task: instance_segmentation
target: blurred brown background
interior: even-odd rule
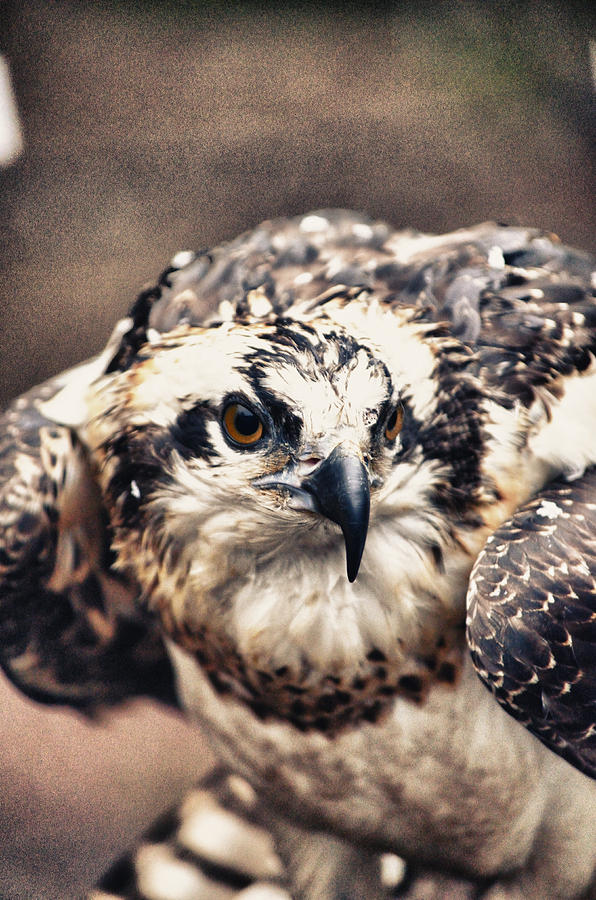
[[[324,6],[314,3],[291,6],[185,2],[44,2],[10,3],[0,0],[0,50],[9,57],[24,131],[25,152],[16,163],[0,171],[0,403],[99,349],[142,285],[156,276],[177,249],[203,247],[230,237],[267,217],[335,205],[364,210],[397,224],[438,232],[488,218],[543,226],[585,249],[596,249],[594,119],[588,41],[596,36],[596,12],[589,2],[379,4]],[[143,703],[110,718],[107,727],[86,725],[70,714],[33,707],[2,683],[0,693],[0,898],[77,898],[111,859],[209,761],[199,735],[175,719]]]

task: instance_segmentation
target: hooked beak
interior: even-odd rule
[[[299,480],[293,468],[257,479],[252,483],[256,486],[267,489],[286,489],[292,496],[291,507],[317,512],[340,526],[345,541],[347,576],[350,582],[354,582],[358,573],[367,535],[370,507],[370,483],[367,470],[354,446],[349,444],[339,444],[309,475]]]

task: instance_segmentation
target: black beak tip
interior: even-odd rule
[[[347,576],[350,583],[353,583],[356,579],[359,570],[360,562],[350,564],[350,560],[347,560]]]
[[[354,582],[358,574],[366,540],[369,519],[370,499],[369,478],[365,467],[358,456],[340,445],[330,455],[318,468],[316,472],[303,482],[303,486],[314,498],[318,511],[339,525],[342,531],[345,543],[347,576],[350,583]]]
[[[356,580],[360,567],[366,541],[368,518],[368,503],[365,503],[365,509],[360,511],[361,515],[359,520],[353,527],[346,527],[342,526],[342,530],[344,537],[346,556],[346,568],[348,580],[352,583]]]

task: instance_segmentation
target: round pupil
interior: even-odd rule
[[[387,422],[386,427],[386,431],[389,432],[393,431],[397,423],[397,410],[395,410],[390,417]]]
[[[260,422],[258,418],[254,413],[240,405],[237,405],[233,421],[234,428],[241,436],[249,437],[256,433],[260,426]]]

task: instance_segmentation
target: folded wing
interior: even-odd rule
[[[468,635],[473,661],[481,678],[493,692],[501,705],[553,750],[591,777],[596,777],[596,469],[592,468],[574,482],[554,481],[493,534],[478,559],[472,574],[468,596]]]

